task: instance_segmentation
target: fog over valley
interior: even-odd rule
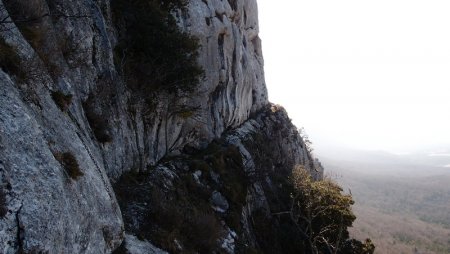
[[[450,90],[450,32],[449,2],[441,0],[425,1],[390,0],[372,1],[345,0],[341,1],[273,1],[263,0],[259,2],[262,45],[264,50],[266,79],[271,100],[284,106],[289,112],[294,124],[304,128],[315,154],[322,163],[328,176],[341,184],[345,193],[351,193],[355,201],[353,209],[357,218],[351,231],[354,237],[362,239],[368,237],[372,239],[376,246],[375,253],[450,253]]]

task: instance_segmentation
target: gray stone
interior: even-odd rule
[[[194,179],[197,183],[197,184],[201,185],[200,178],[202,176],[202,172],[199,170],[195,171],[192,175],[194,178]]]
[[[69,120],[69,116],[59,111],[52,103],[49,95],[40,99],[44,109],[37,115],[31,107],[23,102],[19,91],[12,81],[0,70],[0,138],[1,142],[0,153],[3,168],[0,172],[1,179],[12,187],[7,196],[11,197],[8,203],[9,212],[5,219],[0,220],[0,245],[3,253],[13,253],[19,248],[29,251],[57,253],[94,253],[110,251],[119,245],[122,240],[123,228],[120,210],[101,161],[93,155],[94,148],[89,139],[79,133],[76,124]],[[56,153],[69,152],[74,155],[84,175],[77,180],[71,179],[56,158]]]
[[[231,254],[235,253],[235,239],[237,238],[237,234],[233,231],[230,229],[229,228],[227,233],[223,239],[221,244],[221,248],[227,253]]]
[[[156,247],[149,242],[147,241],[142,241],[138,239],[135,236],[127,234],[125,236],[125,247],[130,254],[168,254],[168,252],[166,252]]]
[[[112,20],[110,0],[33,0],[7,1],[21,6],[21,10],[34,15],[41,15],[48,12],[57,13],[62,17],[43,17],[39,24],[41,41],[27,40],[13,22],[7,22],[7,29],[0,28],[0,39],[16,51],[21,70],[26,70],[27,78],[0,70],[0,186],[12,186],[6,193],[8,213],[0,221],[0,253],[16,253],[19,249],[25,252],[72,253],[109,253],[120,245],[124,237],[122,217],[110,181],[115,181],[123,172],[148,170],[164,157],[180,154],[184,147],[203,148],[212,140],[222,136],[225,130],[234,130],[226,137],[228,142],[237,146],[242,154],[246,172],[251,175],[256,169],[253,155],[243,143],[255,133],[275,134],[278,124],[289,124],[284,110],[274,114],[260,113],[268,104],[258,23],[256,0],[191,0],[185,13],[175,13],[179,27],[197,37],[202,45],[198,61],[205,70],[205,77],[197,93],[190,98],[179,98],[185,103],[200,107],[194,118],[185,118],[168,114],[166,110],[172,102],[167,94],[162,93],[157,96],[156,107],[151,110],[141,101],[135,98],[114,65],[114,48],[118,40]],[[309,169],[320,166],[306,150],[294,127],[289,125],[286,137],[280,137],[277,142],[278,152],[274,159],[281,163],[287,160],[280,155],[290,154],[296,163],[308,165]],[[91,110],[106,120],[112,142],[102,143],[97,140],[86,115]],[[248,220],[253,208],[267,206],[261,183],[254,183],[248,193],[248,204],[243,212],[243,222]],[[77,180],[71,179],[57,158],[59,153],[72,153],[84,175]],[[162,188],[173,188],[172,182],[177,176],[174,168],[155,167],[155,175],[166,179]],[[52,91],[60,91],[73,96],[66,111],[62,112],[51,96]],[[218,192],[211,197],[212,204],[223,211],[230,209],[227,200]],[[150,245],[127,235],[130,249]],[[0,18],[9,16],[8,11],[0,0]],[[252,233],[247,223],[245,236],[251,243]]]
[[[219,192],[218,191],[214,191],[212,194],[211,198],[210,200],[214,210],[215,210],[222,213],[226,212],[229,208],[229,206],[228,202],[224,196]]]

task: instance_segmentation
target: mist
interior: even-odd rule
[[[259,0],[260,33],[264,52],[266,81],[271,101],[285,106],[296,127],[303,127],[312,142],[313,152],[323,165],[327,176],[340,184],[345,192],[351,194],[355,201],[353,210],[357,218],[350,230],[351,235],[360,239],[371,238],[376,246],[375,254],[394,253],[426,253],[439,254],[450,253],[450,217],[449,213],[450,185],[450,61],[450,2],[441,0],[420,1],[416,0],[384,0],[372,1],[350,0],[288,1]]]
[[[450,95],[449,91],[450,71],[450,3],[446,1],[408,1],[404,0],[358,1],[354,0],[334,1],[330,0],[314,1],[279,1],[259,0],[260,27],[265,63],[266,79],[271,101],[284,105],[296,126],[305,128],[317,152],[331,149],[381,150],[396,153],[409,153],[419,150],[431,150],[450,146]]]

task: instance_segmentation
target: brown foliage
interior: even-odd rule
[[[74,155],[70,152],[65,152],[63,153],[57,153],[54,155],[55,157],[61,164],[70,178],[74,180],[78,180],[78,178],[84,175],[84,174],[79,167],[78,163]]]

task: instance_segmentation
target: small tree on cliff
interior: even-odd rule
[[[308,253],[318,254],[319,253],[328,253],[332,254],[345,253],[372,254],[375,248],[369,238],[364,244],[354,239],[349,239],[349,233],[347,228],[351,226],[353,222],[356,218],[350,208],[354,203],[351,196],[342,194],[342,188],[330,179],[326,179],[319,181],[314,181],[307,170],[301,166],[297,166],[293,171],[291,181],[293,189],[291,210],[283,213],[290,215],[292,221],[296,226],[301,234]]]

